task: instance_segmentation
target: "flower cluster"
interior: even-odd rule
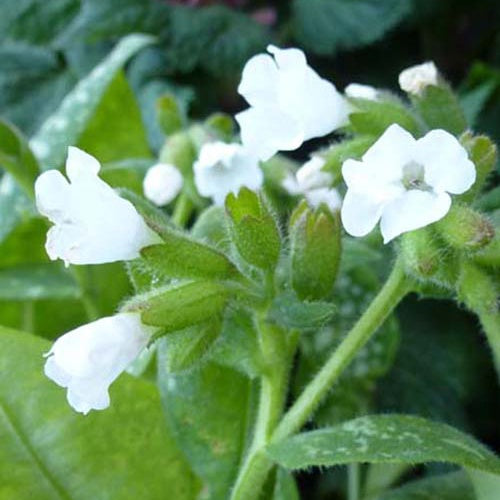
[[[250,106],[235,116],[240,128],[241,142],[224,142],[205,138],[194,147],[196,154],[188,168],[171,163],[161,162],[151,167],[144,177],[143,190],[145,197],[160,208],[169,205],[182,192],[202,206],[208,197],[216,205],[223,205],[230,193],[236,195],[242,187],[257,191],[265,184],[262,164],[280,151],[294,151],[307,140],[324,136],[332,132],[351,133],[349,116],[363,103],[373,105],[383,101],[385,94],[368,85],[350,84],[342,95],[333,84],[322,78],[309,66],[302,50],[268,46],[267,53],[254,56],[245,65],[238,90]],[[346,186],[338,185],[342,179],[325,170],[325,157],[314,155],[301,167],[282,178],[280,188],[290,195],[304,197],[313,211],[324,204],[332,213],[340,210],[344,231],[355,237],[367,235],[379,223],[385,244],[405,232],[418,229],[442,219],[450,209],[453,195],[465,193],[476,181],[476,170],[465,149],[451,133],[440,129],[431,130],[417,138],[398,124],[391,124],[357,159],[347,158],[340,169]],[[36,202],[39,212],[53,223],[47,235],[46,250],[51,259],[62,259],[66,265],[98,264],[139,258],[142,249],[161,241],[130,201],[123,198],[99,177],[100,164],[94,157],[74,147],[69,147],[66,165],[67,180],[58,170],[50,170],[40,175],[35,184]],[[45,369],[46,375],[67,390],[68,401],[75,410],[84,413],[109,406],[108,387],[146,347],[156,330],[142,323],[140,313],[120,312],[114,316],[103,318],[73,330],[57,340],[48,354]],[[402,71],[399,80],[401,88],[414,96],[420,96],[427,86],[438,86],[441,78],[432,62]],[[252,202],[255,213],[249,224],[265,220],[260,202]]]

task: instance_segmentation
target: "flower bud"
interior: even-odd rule
[[[429,129],[443,129],[456,135],[462,133],[467,127],[465,116],[457,97],[450,87],[441,77],[433,62],[429,62],[406,69],[400,73],[399,79],[400,87],[409,94],[414,105]]]
[[[177,100],[172,94],[164,94],[157,99],[156,104],[156,109],[157,119],[160,126],[165,135],[167,136],[179,131],[183,127],[184,118]]]
[[[427,227],[419,230],[406,233],[402,235],[400,240],[401,244],[400,249],[402,258],[407,272],[417,278],[427,279],[434,275],[439,269],[443,252],[435,240],[431,231]]]
[[[491,222],[482,214],[465,205],[456,203],[452,207],[446,217],[437,223],[436,227],[443,238],[449,245],[459,250],[477,250],[487,245],[495,237],[495,229]]]
[[[402,71],[399,76],[399,84],[402,90],[408,93],[417,95],[421,94],[426,87],[430,85],[438,85],[439,74],[434,62],[431,61],[410,67]]]
[[[466,201],[473,200],[483,187],[488,176],[494,168],[497,162],[497,147],[487,136],[474,136],[471,132],[467,131],[460,137],[460,141],[467,151],[471,160],[474,164],[476,169],[476,180],[472,188],[468,192],[463,194],[460,199]]]
[[[130,312],[140,312],[142,322],[147,325],[162,327],[162,333],[176,331],[209,319],[221,313],[225,306],[227,298],[227,294],[224,285],[209,281],[200,280],[177,284],[135,297],[123,309]]]
[[[230,193],[226,199],[226,209],[231,221],[231,237],[241,257],[251,265],[267,270],[274,270],[279,257],[281,244],[279,231],[275,220],[259,196],[248,189],[242,188],[237,195]]]
[[[182,175],[176,167],[170,164],[159,163],[148,169],[143,182],[143,188],[145,197],[157,206],[164,206],[174,200],[181,190],[183,185],[183,179]]]
[[[321,208],[312,212],[303,202],[296,210],[296,214],[292,215],[290,231],[291,241],[291,267],[292,285],[296,293],[301,299],[316,300],[326,297],[331,291],[337,274],[341,254],[340,223],[338,211],[335,215],[328,210]]]

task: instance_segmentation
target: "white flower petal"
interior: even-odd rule
[[[376,88],[369,85],[360,84],[356,83],[348,84],[344,90],[345,95],[350,98],[359,99],[371,100],[375,101],[378,100],[379,94]]]
[[[276,64],[272,57],[266,54],[260,54],[251,58],[245,65],[242,75],[242,79],[238,87],[238,91],[246,100],[252,106],[262,105],[266,106],[271,103],[276,99],[276,88],[278,81],[278,69]]]
[[[357,192],[352,189],[348,189],[343,201],[341,212],[341,218],[344,228],[350,235],[359,237],[368,234],[375,227],[381,216],[384,205],[366,194]]]
[[[273,45],[268,45],[267,50],[270,53],[274,56],[276,63],[280,70],[297,72],[298,71],[303,72],[307,65],[306,56],[302,50],[295,48],[281,49]]]
[[[69,148],[70,156],[67,163],[72,181],[69,185],[62,176],[55,171],[50,171],[42,174],[35,184],[37,203],[41,213],[49,217],[56,225],[48,231],[46,249],[51,259],[61,258],[66,264],[97,264],[137,258],[142,248],[159,240],[158,236],[150,230],[135,208],[129,201],[122,198],[109,186],[96,175],[99,164],[94,158],[75,148]]]
[[[143,350],[155,330],[150,327],[144,326],[140,320],[140,313],[121,313],[114,316],[100,319],[71,331],[56,340],[52,347],[45,365],[45,374],[58,384],[68,389],[67,395],[69,403],[78,411],[86,413],[91,409],[103,409],[109,405],[108,387]]]
[[[159,163],[149,168],[144,179],[143,184],[144,196],[158,206],[164,206],[174,200],[181,190],[183,185],[183,178],[181,173],[174,165]]]
[[[373,144],[363,156],[363,163],[369,164],[379,179],[383,182],[387,182],[396,181],[401,179],[404,165],[412,161],[416,145],[416,141],[410,133],[397,124],[390,125],[379,139]]]
[[[82,175],[86,176],[91,175],[96,177],[100,169],[100,163],[91,155],[78,148],[70,146],[68,149],[68,153],[66,163],[66,173],[71,182],[77,179]]]
[[[474,184],[476,177],[476,170],[473,162],[469,160],[467,152],[465,149],[453,135],[443,130],[437,129],[429,132],[422,138],[418,140],[415,155],[415,160],[424,166],[425,174],[425,182],[438,192],[445,191],[454,194],[460,194],[466,191]]]
[[[265,161],[272,157],[277,151],[283,150],[287,151],[296,149],[300,147],[304,140],[303,132],[298,123],[289,115],[283,112],[277,107],[270,108],[251,108],[239,113],[235,117],[241,128],[241,137],[243,145],[260,159]]]
[[[58,222],[62,219],[65,207],[67,206],[69,191],[69,184],[65,177],[57,170],[50,170],[43,173],[36,179],[35,184],[36,205],[39,212],[53,222]]]
[[[447,213],[451,205],[451,197],[446,193],[434,193],[416,190],[410,190],[400,197],[388,204],[384,206],[381,221],[381,230],[385,244],[401,234],[410,231],[426,226],[443,218]]]
[[[325,160],[322,158],[314,155],[310,160],[303,164],[296,174],[297,181],[302,190],[305,191],[318,188],[329,187],[333,181],[333,177],[330,173],[322,171],[322,169],[325,164]]]
[[[255,155],[239,144],[228,144],[220,142],[205,144],[202,148],[198,159],[193,166],[195,184],[199,193],[204,196],[212,198],[217,205],[222,205],[228,193],[235,193],[243,186],[253,190],[259,189],[263,181],[263,175]]]

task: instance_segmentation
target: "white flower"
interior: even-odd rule
[[[264,161],[268,159],[280,150],[296,150],[306,140],[316,137],[321,137],[346,124],[349,107],[345,100],[330,82],[321,78],[307,63],[304,53],[298,49],[280,49],[271,45],[266,49],[275,57],[265,54],[260,54],[253,57],[246,63],[238,91],[247,101],[251,107],[235,116],[241,128],[242,143]]]
[[[323,203],[327,205],[332,212],[339,209],[341,204],[341,199],[336,189],[330,187],[333,179],[330,173],[322,171],[325,161],[316,155],[307,162],[296,172],[295,176],[291,175],[285,178],[283,182],[283,186],[290,194],[294,195],[303,194],[308,202],[313,208],[317,208]]]
[[[263,181],[263,175],[258,163],[258,159],[244,147],[235,143],[229,144],[221,142],[206,143],[201,149],[198,160],[193,165],[195,185],[202,196],[213,198],[216,205],[223,205],[226,197],[230,192],[237,193],[240,188],[244,186],[253,190],[259,189]]]
[[[67,389],[67,398],[69,403],[76,411],[86,414],[92,409],[99,410],[107,408],[110,403],[108,389],[111,384],[144,349],[156,329],[143,325],[139,313],[121,313],[110,317],[106,317],[72,330],[56,340],[49,352],[45,365],[45,374],[57,384]]]
[[[362,161],[348,160],[343,164],[342,173],[348,188],[341,211],[342,222],[347,232],[354,236],[363,236],[369,233],[380,219],[382,234],[386,243],[401,234],[430,224],[444,217],[451,206],[451,198],[449,194],[460,194],[468,190],[475,181],[476,173],[474,164],[468,159],[467,153],[454,136],[443,130],[432,130],[421,139],[415,140],[412,135],[398,125],[393,123],[363,156]]]
[[[181,190],[183,185],[183,177],[179,170],[174,166],[169,164],[159,163],[149,168],[144,178],[143,185],[144,194],[146,198],[158,206],[164,206],[174,200]]]
[[[344,90],[344,92],[347,97],[357,99],[374,100],[378,100],[379,96],[379,91],[375,88],[371,86],[355,83],[350,83]]]
[[[66,165],[66,172],[70,182],[57,170],[50,170],[40,175],[35,183],[36,203],[39,212],[55,224],[47,233],[46,252],[53,261],[60,257],[67,264],[97,264],[137,258],[141,248],[157,241],[158,237],[147,226],[132,204],[118,195],[113,189],[97,176],[101,166],[94,157],[74,147],[69,147]]]
[[[408,93],[418,95],[429,85],[438,85],[439,81],[439,74],[434,62],[430,61],[422,64],[410,67],[402,71],[399,76],[399,84],[402,90]]]

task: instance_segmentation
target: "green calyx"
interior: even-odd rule
[[[303,202],[292,215],[290,228],[291,246],[290,260],[292,285],[298,296],[302,299],[320,299],[328,296],[331,291],[337,275],[341,253],[340,222],[338,213],[334,214],[323,208],[313,211]]]

